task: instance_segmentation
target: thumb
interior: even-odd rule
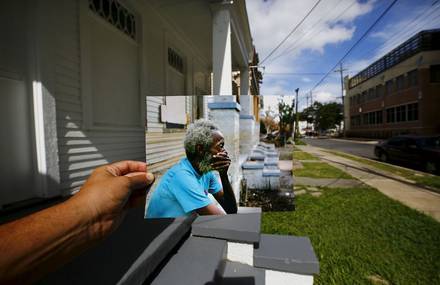
[[[130,189],[134,190],[137,189],[144,188],[149,185],[153,183],[155,179],[154,175],[152,173],[140,172],[134,172],[132,173],[126,174],[125,176],[129,178],[130,184]]]

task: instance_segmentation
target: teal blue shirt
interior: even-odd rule
[[[189,214],[195,210],[206,206],[212,203],[211,199],[208,197],[208,193],[214,194],[220,191],[222,187],[217,178],[212,171],[201,175],[195,170],[187,158],[184,158],[165,173],[151,196],[149,204],[146,213],[146,218],[159,218],[184,216]]]

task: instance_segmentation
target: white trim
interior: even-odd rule
[[[44,122],[43,99],[42,85],[41,82],[34,81],[32,82],[33,94],[34,120],[35,134],[36,145],[37,159],[38,173],[41,175],[47,175],[46,153],[45,140]]]

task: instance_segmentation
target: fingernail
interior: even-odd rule
[[[153,174],[151,173],[147,173],[146,176],[148,181],[154,181],[155,178]]]

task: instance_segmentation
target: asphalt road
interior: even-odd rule
[[[374,153],[374,149],[375,143],[373,142],[357,141],[334,139],[330,139],[326,138],[322,139],[312,138],[302,139],[309,145],[331,150],[335,150],[372,159],[376,159]]]

